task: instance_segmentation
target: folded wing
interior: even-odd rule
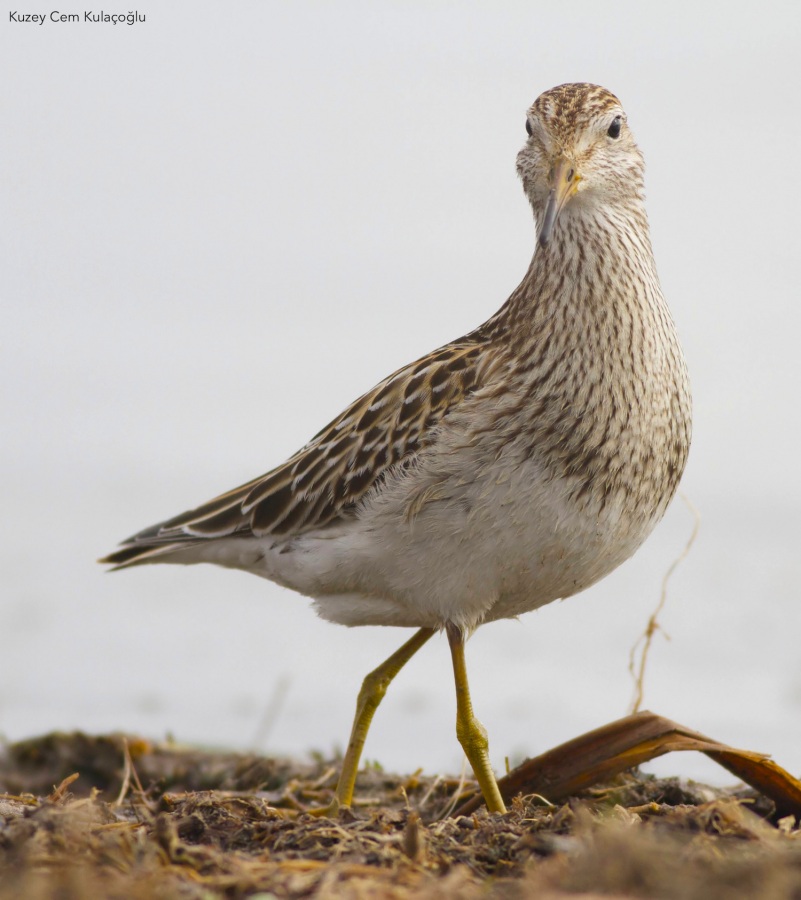
[[[265,475],[224,494],[199,507],[144,530],[123,542],[118,550],[100,561],[119,567],[157,561],[158,557],[196,542],[232,536],[266,536],[287,537],[318,529],[352,513],[357,503],[393,467],[407,465],[432,438],[439,422],[479,385],[478,362],[483,347],[477,333],[446,346],[395,372],[350,406],[287,461]]]

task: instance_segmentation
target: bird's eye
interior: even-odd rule
[[[609,127],[607,131],[608,136],[612,138],[618,138],[621,132],[622,122],[622,116],[616,116],[613,120]]]
[[[526,119],[526,130],[529,136],[531,136],[533,132],[532,131],[532,127],[530,121],[531,120]]]

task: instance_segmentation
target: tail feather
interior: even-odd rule
[[[174,560],[162,558],[217,537],[226,537],[250,532],[249,518],[241,512],[241,498],[253,485],[249,483],[235,490],[222,495],[200,507],[190,510],[144,529],[121,542],[117,550],[98,560],[102,564],[113,565],[113,570],[153,562],[170,562]]]
[[[120,569],[153,562],[162,561],[161,557],[166,556],[202,542],[202,539],[188,538],[184,540],[165,542],[126,542],[117,550],[98,560],[99,563],[113,566],[109,571],[115,571]]]

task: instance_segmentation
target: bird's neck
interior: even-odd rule
[[[569,208],[564,211],[546,245],[538,245],[528,270],[521,283],[495,318],[514,325],[512,330],[524,339],[525,333],[548,331],[553,319],[568,318],[572,328],[589,327],[621,317],[647,318],[666,310],[655,267],[647,218],[641,202],[632,201],[626,204]]]
[[[579,491],[584,483],[577,473],[602,472],[592,483],[592,496],[602,508],[608,492],[655,522],[675,489],[689,446],[690,401],[686,370],[675,328],[659,287],[644,210],[622,208],[576,211],[560,218],[548,244],[538,247],[525,278],[501,310],[486,325],[482,336],[495,345],[493,378],[500,395],[527,412],[538,435],[537,452]],[[618,443],[606,439],[611,434],[645,437],[638,446],[642,458],[618,459]],[[645,457],[654,471],[645,478],[638,468]],[[498,441],[511,443],[515,437],[499,430]],[[662,498],[656,510],[651,497]],[[659,460],[671,460],[668,469]]]

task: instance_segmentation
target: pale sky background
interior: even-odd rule
[[[0,733],[14,740],[53,729],[119,730],[271,752],[331,751],[346,742],[360,679],[409,635],[396,629],[346,629],[317,621],[305,599],[249,575],[205,567],[158,567],[108,575],[93,561],[131,532],[199,503],[278,464],[363,391],[398,366],[475,327],[497,309],[523,276],[533,250],[534,226],[514,170],[527,107],[541,91],[564,81],[594,80],[620,96],[647,161],[648,206],[660,275],[687,351],[695,398],[695,436],[683,489],[702,514],[700,537],[670,583],[668,600],[646,680],[645,706],[722,741],[768,752],[796,773],[801,770],[800,335],[797,210],[801,201],[799,66],[801,7],[792,2],[410,2],[400,3],[146,2],[138,25],[10,23],[8,12],[50,12],[25,1],[0,11],[0,145],[2,580],[0,603]],[[492,761],[538,753],[625,713],[632,695],[627,656],[658,600],[663,575],[690,535],[692,515],[679,500],[636,558],[586,594],[478,631],[467,648],[475,707],[490,732]],[[397,769],[460,770],[447,641],[434,639],[399,677],[377,715],[364,755]],[[655,770],[729,781],[729,775],[693,755],[660,760]],[[277,712],[267,735],[261,724],[273,706]]]

